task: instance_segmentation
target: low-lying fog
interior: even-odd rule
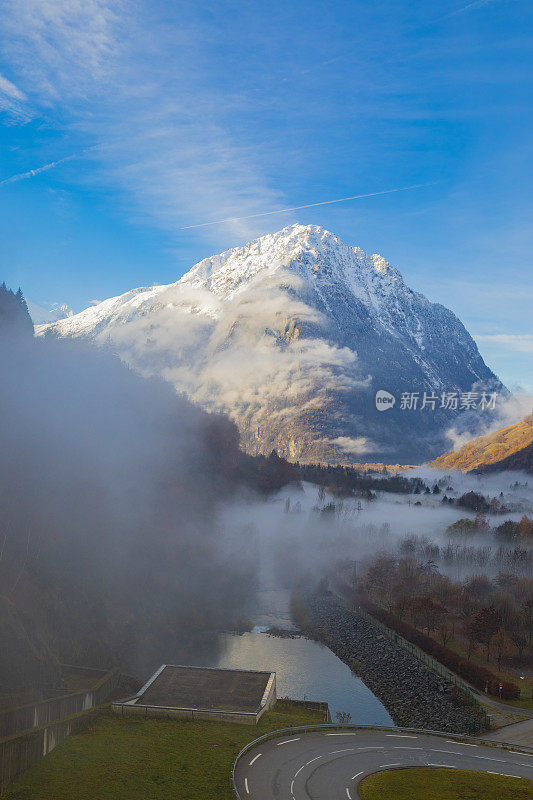
[[[239,504],[226,507],[222,516],[229,547],[233,536],[235,546],[248,563],[260,564],[260,585],[264,588],[278,586],[289,588],[307,576],[317,580],[343,562],[363,560],[381,551],[402,555],[412,555],[434,562],[440,570],[456,580],[482,573],[492,576],[502,572],[531,575],[533,542],[507,538],[495,533],[494,529],[507,519],[519,521],[525,514],[533,518],[533,480],[523,472],[484,476],[463,475],[459,472],[444,472],[424,467],[404,473],[408,477],[421,477],[431,489],[437,484],[442,485],[441,494],[400,494],[378,491],[374,500],[335,497],[314,484],[303,483],[301,489],[291,485],[267,500],[248,499]],[[447,533],[447,528],[460,519],[475,520],[479,515],[465,508],[443,503],[443,496],[456,498],[470,490],[489,498],[496,497],[512,512],[482,515],[491,529],[473,534]]]

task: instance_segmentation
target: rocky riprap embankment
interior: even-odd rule
[[[360,677],[386,708],[397,726],[460,733],[478,732],[480,721],[474,709],[462,693],[448,681],[427,668],[412,655],[389,639],[377,627],[343,607],[332,595],[308,596],[308,610],[313,626],[313,635],[325,644]]]

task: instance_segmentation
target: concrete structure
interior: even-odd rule
[[[59,743],[71,735],[86,730],[93,721],[94,709],[104,704],[110,696],[132,690],[136,684],[133,679],[114,670],[108,671],[80,668],[69,666],[68,672],[76,671],[94,676],[94,682],[91,688],[83,691],[74,692],[39,702],[11,709],[5,709],[0,712],[0,795],[4,794],[10,786],[19,776],[45,756]]]
[[[176,665],[162,665],[135,696],[113,703],[113,710],[119,714],[134,714],[148,716],[161,716],[193,720],[198,719],[236,722],[255,725],[263,713],[276,702],[276,673],[228,669],[218,669]]]

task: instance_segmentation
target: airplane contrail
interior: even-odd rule
[[[16,174],[0,181],[0,186],[20,181],[32,177],[49,170],[61,164],[78,157],[77,154],[74,154],[34,169],[22,173]]]
[[[434,182],[401,187],[348,197],[347,197],[287,208],[257,213],[245,216],[223,219],[195,224],[181,227],[180,230],[185,230],[250,219],[269,215],[285,213],[303,209],[355,200],[360,199],[426,187],[434,184]]]
[[[498,1],[496,0],[474,0],[465,5],[435,19],[434,22],[439,22],[444,20],[464,13],[472,9],[480,8],[489,4]]]

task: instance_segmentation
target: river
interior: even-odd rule
[[[328,702],[333,721],[337,712],[351,713],[351,722],[357,724],[394,725],[386,709],[358,677],[324,645],[301,636],[293,638],[282,638],[266,634],[265,629],[274,626],[290,630],[292,626],[289,611],[289,594],[278,589],[263,589],[258,593],[257,606],[253,618],[257,624],[253,631],[239,635],[235,634],[220,634],[216,649],[210,648],[202,652],[197,652],[195,662],[198,666],[276,671],[277,697],[288,696],[292,698]]]

